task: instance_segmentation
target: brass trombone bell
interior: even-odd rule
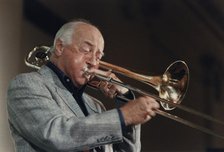
[[[100,61],[100,67],[105,69],[112,70],[113,72],[121,74],[128,77],[144,83],[151,86],[159,92],[159,97],[173,103],[180,104],[186,93],[188,87],[189,79],[189,70],[187,64],[183,61],[179,60],[174,62],[166,69],[166,70],[163,75],[159,76],[148,76],[139,74],[115,65],[110,64],[103,61]],[[167,103],[161,102],[160,102],[162,107],[166,110],[172,110],[176,107]]]

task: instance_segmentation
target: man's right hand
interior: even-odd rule
[[[120,108],[121,111],[123,115],[125,122],[126,126],[131,125],[135,125],[142,124],[148,121],[154,116],[156,115],[155,109],[159,109],[160,106],[158,102],[156,102],[153,98],[146,96],[143,97],[140,97],[134,100],[129,102]]]

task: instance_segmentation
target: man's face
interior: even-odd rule
[[[62,53],[59,68],[70,78],[77,87],[79,87],[85,84],[89,81],[90,77],[86,76],[84,72],[85,72],[86,69],[90,70],[97,69],[99,65],[99,62],[103,55],[104,43],[103,37],[99,31],[93,27],[88,25],[82,25],[75,34],[71,45],[66,45],[62,48],[64,49]]]

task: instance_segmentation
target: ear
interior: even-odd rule
[[[59,39],[57,39],[56,41],[55,52],[56,57],[57,56],[61,56],[64,50],[64,47],[61,40]]]

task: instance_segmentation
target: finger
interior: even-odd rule
[[[148,114],[152,117],[156,116],[156,112],[152,110],[151,110],[147,112],[149,113]]]
[[[110,83],[103,81],[100,83],[100,90],[105,94],[103,95],[110,97],[108,98],[113,98],[117,95],[117,91],[115,86]]]
[[[104,81],[102,81],[99,86],[101,90],[103,90],[107,89],[107,85],[108,83]]]
[[[109,91],[108,95],[111,99],[112,98],[116,97],[117,93],[116,92],[112,92],[112,93]]]
[[[160,106],[158,102],[154,99],[150,97],[147,97],[147,103],[151,108],[156,109],[160,108]]]
[[[112,85],[109,89],[108,93],[109,97],[113,98],[117,95],[117,91],[116,87]]]
[[[160,106],[158,102],[153,102],[149,104],[149,105],[152,110],[159,109],[160,107]]]
[[[146,115],[143,123],[145,123],[151,119],[151,116],[150,115]]]
[[[99,89],[103,92],[102,93],[106,95],[107,97],[109,90],[107,87],[107,82],[102,82],[100,85]]]
[[[106,72],[106,76],[110,77],[112,73],[112,70],[110,69]]]
[[[107,85],[108,90],[109,88],[110,90],[113,86],[113,84],[109,83]]]

